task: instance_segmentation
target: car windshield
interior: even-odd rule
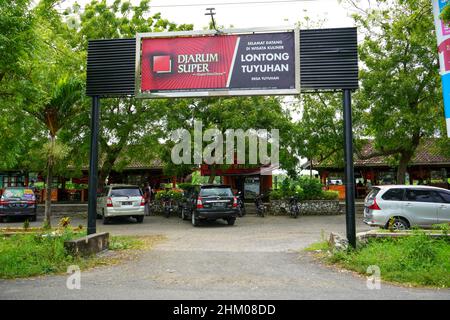
[[[142,196],[140,189],[138,188],[133,187],[127,188],[121,187],[123,188],[116,188],[112,189],[111,193],[111,197],[137,197]]]
[[[29,188],[6,188],[2,196],[2,198],[6,199],[15,200],[28,200],[33,201],[35,200],[35,196],[33,190]]]
[[[229,188],[202,188],[200,192],[200,196],[206,197],[213,196],[229,197],[233,196],[232,190]]]

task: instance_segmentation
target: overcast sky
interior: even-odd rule
[[[185,23],[194,23],[194,29],[201,29],[207,26],[210,20],[210,16],[205,16],[206,8],[211,7],[215,7],[217,24],[227,27],[232,26],[236,28],[241,28],[281,26],[290,26],[302,20],[305,16],[309,16],[313,21],[326,20],[322,26],[325,27],[344,27],[353,26],[353,21],[351,17],[352,10],[349,5],[341,4],[336,0],[223,0],[153,0],[151,3],[151,13],[161,12],[163,17],[178,24]],[[75,2],[74,0],[67,0],[60,6],[64,8]],[[78,0],[78,2],[82,7],[91,0]],[[132,0],[131,3],[138,3],[140,0]],[[114,0],[108,0],[109,4]],[[362,2],[368,2],[368,0]]]

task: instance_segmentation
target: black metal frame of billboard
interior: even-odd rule
[[[300,93],[332,91],[342,91],[343,95],[345,169],[346,211],[346,222],[347,238],[351,246],[356,247],[355,208],[355,203],[351,101],[351,92],[358,89],[358,66],[357,33],[356,28],[332,28],[328,29],[317,29],[299,30],[300,46]],[[100,104],[101,97],[134,97],[136,90],[136,58],[137,54],[136,45],[136,38],[124,39],[90,40],[88,46],[86,95],[92,96],[91,121],[91,132],[88,203],[88,234],[96,233],[96,204],[98,173],[98,144]],[[269,30],[271,28],[259,28],[254,31]]]

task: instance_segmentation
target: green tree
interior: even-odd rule
[[[101,124],[99,140],[100,148],[99,159],[100,163],[99,176],[99,186],[102,186],[112,169],[120,170],[134,160],[148,162],[157,157],[158,147],[158,139],[163,133],[159,119],[162,117],[161,111],[166,103],[165,100],[146,100],[131,98],[110,98],[101,100]],[[105,0],[99,1],[94,0],[85,6],[84,11],[77,11],[77,4],[72,10],[68,10],[67,15],[70,16],[70,12],[78,12],[78,23],[74,28],[77,45],[86,51],[89,39],[134,38],[137,32],[154,32],[184,30],[192,29],[192,25],[178,25],[162,18],[159,13],[149,16],[150,6],[149,1],[145,0],[136,5],[132,5],[129,1],[116,0],[112,4],[108,4]],[[63,140],[73,146],[78,146],[71,155],[74,164],[79,168],[86,165],[86,161],[89,150],[89,111],[79,116],[63,134]]]
[[[431,2],[427,0],[403,0],[385,1],[379,0],[373,8],[359,10],[353,17],[363,37],[359,50],[361,65],[361,89],[356,95],[355,107],[363,113],[362,123],[365,135],[374,138],[375,152],[358,156],[361,158],[369,158],[381,155],[394,157],[398,164],[397,183],[404,183],[407,166],[422,138],[433,136],[436,132],[442,113],[436,47]]]
[[[248,97],[216,98],[193,99],[189,104],[187,99],[179,99],[167,104],[167,111],[163,122],[167,124],[164,131],[169,133],[180,128],[188,130],[193,135],[194,120],[202,122],[203,130],[210,129],[217,129],[224,134],[227,129],[241,129],[245,131],[251,129],[265,129],[269,131],[273,129],[278,129],[280,138],[280,167],[287,170],[291,175],[295,175],[298,162],[295,145],[296,141],[293,134],[295,129],[288,112],[282,108],[281,98],[275,97],[255,97]],[[161,146],[166,169],[177,173],[181,171],[185,173],[191,171],[194,166],[182,166],[173,164],[170,159],[170,151],[173,145],[169,142]],[[224,157],[222,164],[211,165],[210,182],[214,181],[216,169],[224,169],[229,168]],[[248,161],[249,143],[247,139],[246,148],[246,165],[250,166]],[[224,156],[225,157],[226,144],[224,140]],[[204,142],[204,147],[211,142]]]
[[[1,86],[0,97],[13,93],[4,90],[2,81],[8,76],[12,78],[17,72],[20,67],[19,59],[24,56],[33,48],[33,40],[34,14],[30,5],[31,0],[18,0],[14,1],[4,0],[0,0],[0,52],[2,53],[0,57],[0,84]]]
[[[302,118],[297,124],[297,145],[298,153],[307,158],[309,161],[314,160],[320,163],[326,161],[343,166],[343,132],[342,109],[342,93],[312,93],[303,95],[301,102]]]
[[[67,147],[57,139],[58,134],[62,128],[68,124],[75,116],[83,111],[82,99],[84,90],[84,80],[82,76],[82,58],[77,50],[71,46],[68,40],[70,33],[54,8],[55,1],[42,1],[35,7],[35,16],[36,22],[34,30],[36,44],[33,53],[21,61],[27,74],[20,79],[25,84],[27,89],[19,93],[21,99],[15,108],[25,112],[36,120],[41,129],[41,134],[48,136],[44,144],[35,144],[36,150],[30,150],[28,154],[33,154],[38,161],[39,156],[45,158],[46,182],[45,221],[50,226],[51,208],[51,191],[55,164],[67,155]],[[44,169],[35,165],[36,170]]]

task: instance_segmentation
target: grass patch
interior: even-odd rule
[[[355,271],[361,274],[366,274],[367,268],[372,265],[378,266],[381,271],[381,278],[384,280],[414,286],[424,286],[446,288],[450,287],[450,243],[448,239],[434,239],[421,232],[416,232],[412,236],[397,238],[370,239],[368,243],[355,250],[342,251],[334,252],[328,255],[323,255],[324,259],[330,263],[339,265],[341,267]]]
[[[314,243],[304,249],[304,251],[322,251],[327,250],[329,249],[329,245],[327,241],[322,241],[320,242]]]
[[[60,236],[43,236],[43,234],[28,234],[14,235],[7,237],[0,237],[0,278],[6,279],[27,277],[59,273],[65,273],[69,265],[78,265],[82,270],[101,265],[105,265],[118,262],[121,259],[94,256],[90,257],[84,257],[72,256],[66,252],[64,245],[64,241],[73,239],[85,236],[85,233],[75,233],[69,230],[65,230]],[[163,236],[139,237],[112,236],[110,239],[110,250],[123,251],[141,249],[149,249],[156,243],[163,240]]]
[[[165,236],[156,235],[158,236],[144,236],[140,237],[136,236],[113,236],[110,238],[110,242],[109,246],[110,250],[118,250],[116,251],[125,250],[136,250],[149,249],[153,247],[157,243],[165,239]]]

